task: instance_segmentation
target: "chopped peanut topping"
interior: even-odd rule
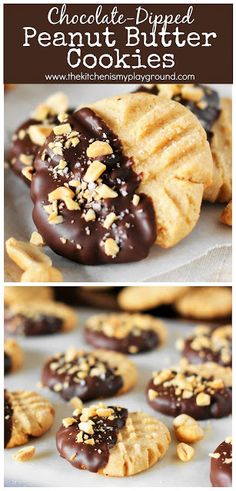
[[[26,166],[31,166],[33,162],[34,156],[32,155],[20,154],[20,155],[19,159],[22,164]]]
[[[86,152],[88,157],[91,158],[96,158],[96,157],[109,155],[113,153],[112,147],[106,142],[99,141],[95,141],[89,145]]]
[[[100,161],[96,160],[95,159],[89,166],[84,176],[84,181],[89,183],[90,182],[95,182],[101,175],[106,169],[106,165],[102,164]]]
[[[111,238],[107,238],[104,245],[105,250],[105,254],[109,256],[116,257],[119,251],[119,247],[115,241],[115,240]]]
[[[66,135],[70,133],[71,131],[71,127],[69,123],[65,123],[54,127],[53,130],[54,134],[57,135]]]
[[[104,228],[109,229],[114,222],[114,221],[118,219],[118,218],[114,212],[112,212],[108,214],[105,219],[103,224]]]
[[[108,199],[109,198],[114,198],[118,196],[118,193],[110,188],[110,187],[105,184],[101,184],[96,190],[96,191],[100,198]]]
[[[52,130],[52,126],[48,125],[32,125],[28,128],[27,132],[31,140],[34,144],[42,146],[45,143],[46,139],[50,134]]]

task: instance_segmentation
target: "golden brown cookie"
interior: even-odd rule
[[[4,342],[4,373],[6,374],[11,372],[16,371],[22,366],[23,360],[23,353],[21,348],[19,344],[13,339],[5,339]]]
[[[232,369],[229,367],[224,367],[212,362],[199,365],[189,365],[185,362],[177,366],[155,372],[148,384],[146,390],[148,402],[153,409],[169,416],[177,416],[184,413],[198,420],[203,420],[211,418],[221,418],[229,415],[232,411]]]
[[[232,325],[226,325],[218,327],[213,327],[202,325],[196,327],[190,335],[185,339],[179,339],[177,342],[177,347],[181,352],[182,356],[187,359],[189,363],[196,364],[212,361],[224,366],[232,366]]]
[[[229,225],[227,226],[232,226],[232,201],[230,201],[226,207],[224,209],[220,216],[220,221],[224,224]]]
[[[79,398],[83,401],[91,400],[104,397],[108,397],[127,392],[135,385],[137,378],[137,371],[135,366],[125,355],[111,351],[101,350],[97,350],[90,352],[73,348],[69,348],[65,353],[59,353],[48,359],[43,368],[42,375],[42,383],[61,397],[66,400],[70,400],[75,397]]]
[[[88,343],[97,348],[112,350],[124,353],[136,354],[137,353],[152,350],[164,342],[167,335],[166,327],[161,321],[149,315],[121,313],[123,314],[113,313],[115,314],[98,314],[91,317],[86,321],[85,328],[85,338]]]
[[[232,292],[230,288],[224,287],[193,287],[186,294],[176,301],[175,306],[177,312],[185,317],[210,320],[230,317],[232,313]]]
[[[48,301],[53,299],[53,289],[49,287],[33,287],[23,286],[25,287],[17,286],[4,286],[4,301],[6,305],[11,305],[14,303],[21,303],[30,302],[36,298],[37,296],[37,300],[43,301]]]
[[[169,446],[171,440],[169,431],[163,423],[148,415],[140,412],[130,413],[125,408],[114,406],[108,407],[101,403],[96,406],[92,406],[81,411],[75,411],[72,418],[64,418],[61,427],[58,431],[56,436],[57,448],[61,456],[70,462],[70,464],[79,469],[84,469],[111,477],[122,477],[134,475],[148,469],[164,456]]]
[[[191,232],[199,217],[203,193],[205,188],[211,183],[212,173],[212,158],[205,132],[196,117],[182,105],[174,101],[144,93],[137,93],[118,96],[95,103],[91,107],[105,122],[120,139],[123,145],[125,154],[134,158],[134,170],[143,176],[138,190],[144,193],[152,199],[153,204],[156,215],[157,231],[156,243],[165,248],[174,245]]]
[[[52,426],[54,418],[54,409],[51,403],[46,399],[40,395],[34,392],[20,391],[13,392],[5,391],[4,398],[4,431],[5,435],[4,442],[5,447],[10,448],[27,443],[30,437],[38,437],[42,435]]]
[[[170,304],[185,294],[189,289],[189,287],[173,287],[169,286],[165,287],[159,286],[155,287],[151,286],[143,287],[139,286],[137,287],[127,287],[122,289],[118,296],[118,302],[120,307],[125,310],[132,311],[148,310],[162,305]]]
[[[211,148],[213,159],[213,180],[212,185],[205,190],[204,195],[204,199],[208,201],[215,202],[215,201],[225,203],[232,199],[232,99],[221,98],[221,110],[220,115],[214,124],[212,129],[213,133],[213,137],[211,143]]]
[[[18,303],[14,302],[13,304],[7,306],[5,310],[5,329],[12,334],[19,334],[29,336],[48,334],[52,334],[70,330],[75,327],[77,320],[76,314],[74,312],[69,306],[59,302],[38,300],[34,297],[31,301],[22,302]]]

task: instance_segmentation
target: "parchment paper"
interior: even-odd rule
[[[115,265],[87,266],[79,265],[58,256],[47,248],[45,250],[51,257],[54,265],[62,271],[65,282],[110,282],[115,283],[151,281],[165,281],[165,275],[171,272],[171,281],[182,281],[177,269],[189,264],[198,259],[217,249],[223,253],[219,257],[220,264],[216,267],[221,268],[225,252],[231,257],[231,228],[219,223],[219,215],[225,205],[213,205],[204,203],[199,221],[193,232],[185,239],[175,247],[166,251],[154,245],[147,259],[137,263]],[[32,111],[35,106],[55,91],[62,90],[68,94],[71,106],[78,106],[89,103],[101,98],[133,90],[133,85],[58,85],[39,85],[21,85],[6,95],[5,114],[5,144],[6,148],[15,129]],[[23,240],[29,240],[31,234],[35,229],[31,216],[32,205],[27,187],[7,168],[5,179],[5,238],[12,237]],[[10,260],[6,259],[6,281],[17,281],[20,277],[20,271],[15,268]],[[193,270],[191,281],[218,281],[217,275],[206,277],[207,267],[203,269],[206,275],[201,277],[195,275]],[[231,96],[231,85],[217,85],[220,95]],[[222,273],[220,281],[225,281],[230,281],[229,274]],[[199,268],[199,263],[196,272]]]
[[[231,417],[200,422],[205,434],[204,440],[194,445],[195,453],[193,460],[187,463],[183,463],[176,458],[176,442],[172,433],[172,442],[166,456],[149,470],[129,478],[108,478],[73,468],[69,463],[58,456],[55,446],[55,434],[61,423],[62,418],[71,415],[71,406],[61,401],[58,396],[47,389],[37,389],[36,384],[40,379],[41,366],[46,358],[55,352],[63,351],[70,346],[89,348],[83,341],[83,322],[92,311],[84,310],[79,312],[80,320],[79,328],[68,334],[18,339],[24,349],[25,359],[23,368],[18,373],[6,375],[5,387],[11,390],[23,389],[30,390],[36,390],[56,404],[56,418],[52,429],[41,438],[29,440],[31,444],[36,446],[36,454],[33,460],[23,464],[13,461],[12,456],[18,449],[5,449],[5,486],[45,486],[66,487],[75,486],[79,488],[83,486],[110,487],[141,487],[145,486],[160,487],[211,487],[209,478],[210,460],[209,453],[214,451],[218,444],[232,434]],[[132,411],[144,411],[164,422],[171,431],[172,418],[153,411],[146,402],[144,394],[145,387],[153,371],[178,363],[179,355],[174,346],[177,338],[188,335],[194,324],[182,321],[168,321],[169,340],[167,344],[158,350],[143,354],[136,355],[131,358],[137,365],[139,373],[137,386],[129,393],[106,400],[108,404],[120,404]]]

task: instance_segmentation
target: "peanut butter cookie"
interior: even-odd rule
[[[18,334],[28,336],[47,335],[70,330],[75,327],[77,320],[75,313],[71,308],[64,304],[58,302],[37,300],[34,297],[34,300],[23,303],[14,303],[10,305],[9,304],[5,310],[5,329],[12,334]]]
[[[15,340],[11,339],[5,339],[4,342],[4,374],[7,374],[11,372],[16,371],[22,366],[23,360],[23,354],[22,350],[20,346]]]
[[[19,391],[15,392],[11,392],[7,390],[4,394],[4,445],[6,448],[10,448],[27,443],[30,437],[39,437],[42,435],[52,426],[54,418],[54,409],[51,403],[46,399],[40,395],[34,392]]]
[[[210,150],[205,133],[196,117],[179,103],[147,94],[128,94],[98,102],[87,108],[80,109],[67,118],[63,123],[54,127],[52,132],[39,152],[35,161],[35,173],[31,187],[34,205],[33,216],[37,229],[49,246],[57,253],[78,262],[89,264],[128,262],[140,260],[146,257],[154,242],[164,247],[173,246],[191,232],[199,217],[203,191],[210,184],[213,164]]]
[[[158,287],[149,286],[143,287],[140,286],[136,287],[127,287],[122,289],[118,296],[118,303],[121,308],[125,310],[132,311],[138,311],[152,309],[159,306],[163,305],[167,305],[172,303],[183,296],[189,289],[189,287],[173,287],[169,286],[165,287],[157,286]]]
[[[232,325],[227,325],[214,328],[202,325],[195,328],[192,334],[184,340],[178,340],[177,347],[179,345],[182,356],[186,358],[189,363],[196,364],[212,361],[224,366],[232,366]]]
[[[89,353],[82,350],[78,350],[74,348],[70,348],[64,353],[60,353],[55,355],[47,361],[43,368],[42,377],[42,381],[43,385],[49,387],[49,389],[57,393],[64,399],[67,400],[77,397],[84,401],[105,397],[109,397],[118,394],[124,393],[130,390],[135,385],[137,378],[137,371],[135,365],[124,355],[112,351],[98,350]]]
[[[178,313],[186,317],[197,319],[201,319],[210,320],[230,317],[232,313],[232,292],[230,288],[224,287],[193,287],[175,302],[175,307]]]
[[[64,419],[56,437],[58,453],[77,469],[84,469],[111,477],[122,477],[134,475],[148,469],[164,456],[170,444],[170,432],[163,423],[144,413],[139,412],[133,413],[124,408],[115,406],[106,406],[102,403],[83,409],[81,413],[75,410],[73,417]]]
[[[122,314],[114,313],[116,314],[103,314],[92,316],[86,321],[85,330],[85,338],[87,342],[97,348],[99,348],[117,351],[124,353],[135,354],[141,352],[152,350],[165,341],[167,333],[165,326],[161,321],[149,315],[133,314],[124,313]]]
[[[232,371],[230,367],[225,368],[215,363],[211,362],[200,365],[193,365],[183,364],[182,366],[165,369],[153,373],[153,377],[148,384],[147,389],[147,399],[151,407],[164,414],[175,417],[183,413],[193,417],[197,420],[202,420],[212,418],[221,418],[231,414],[232,408]]]

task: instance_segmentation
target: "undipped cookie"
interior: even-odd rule
[[[132,311],[148,310],[162,305],[167,305],[172,303],[183,296],[189,289],[189,287],[175,287],[169,286],[165,287],[159,286],[154,287],[152,286],[127,287],[122,289],[118,296],[118,303],[121,308],[125,310]]]
[[[23,353],[21,348],[19,344],[13,339],[5,339],[4,342],[4,374],[7,374],[11,372],[16,371],[22,366],[23,360]]]
[[[6,306],[11,305],[14,303],[27,303],[33,301],[36,296],[38,301],[46,302],[53,299],[53,289],[49,287],[31,287],[23,286],[25,287],[19,286],[4,286],[4,302]]]
[[[175,306],[177,312],[185,317],[200,319],[211,320],[230,317],[232,313],[232,292],[230,288],[224,287],[193,287],[180,298],[176,301]]]
[[[106,406],[101,403],[96,406],[83,409],[81,413],[75,411],[72,418],[65,418],[56,436],[58,453],[73,466],[80,469],[84,469],[111,477],[121,477],[130,476],[144,471],[152,466],[165,455],[170,443],[170,432],[163,423],[144,413],[138,412],[132,413],[119,406]]]
[[[191,365],[185,364],[182,366],[165,369],[153,373],[153,377],[149,382],[147,388],[147,398],[148,402],[153,409],[169,416],[175,417],[182,413],[187,414],[198,420],[202,420],[212,418],[221,418],[229,415],[232,410],[232,371],[230,367],[225,368],[215,363],[211,362],[200,365]]]
[[[85,328],[85,338],[88,343],[97,348],[112,350],[124,353],[135,354],[141,352],[152,350],[165,341],[167,333],[165,326],[161,321],[149,315],[121,313],[123,314],[113,313],[115,314],[100,314],[92,316],[86,321]]]
[[[45,102],[38,105],[32,114],[31,118],[22,123],[17,129],[13,135],[8,157],[11,169],[29,185],[30,185],[34,168],[34,159],[40,147],[44,144],[46,139],[50,134],[55,124],[59,124],[68,108],[68,100],[66,95],[60,92],[58,92],[48,97]]]
[[[75,313],[69,306],[55,301],[44,301],[35,299],[27,302],[14,303],[5,308],[5,317],[4,322],[6,331],[12,334],[18,334],[28,336],[32,336],[52,334],[70,330],[75,327],[77,320]]]
[[[59,353],[50,358],[43,367],[42,376],[42,381],[43,385],[49,387],[49,389],[57,393],[64,399],[67,400],[77,397],[84,401],[105,397],[109,397],[118,394],[124,393],[128,391],[135,385],[137,378],[137,371],[135,365],[124,355],[112,351],[98,350],[91,352],[70,348],[64,353]]]
[[[54,418],[54,409],[51,403],[46,399],[40,395],[34,392],[19,391],[13,392],[6,390],[4,393],[4,446],[10,448],[27,443],[30,437],[38,437],[42,435],[52,426]]]
[[[214,453],[210,453],[211,461],[210,478],[213,487],[232,487],[232,437],[228,437],[215,449]]]
[[[183,340],[178,340],[177,347],[179,346],[182,356],[186,358],[190,364],[197,364],[212,361],[224,366],[232,366],[232,325],[219,326],[221,327],[212,328],[208,326],[197,326],[187,339]]]
[[[125,262],[136,261],[145,258],[154,242],[164,247],[173,246],[191,232],[199,217],[203,193],[206,186],[210,184],[212,171],[212,158],[206,134],[195,116],[180,104],[173,101],[163,100],[151,95],[142,93],[122,95],[98,102],[88,108],[80,109],[71,115],[63,124],[56,126],[37,156],[35,163],[36,172],[33,178],[31,189],[34,205],[33,218],[37,228],[47,244],[57,253],[78,262],[90,264]]]
[[[212,183],[204,192],[204,199],[211,202],[228,202],[232,197],[232,99],[220,98],[217,92],[208,86],[196,84],[151,84],[142,86],[137,91],[142,91],[179,102],[189,109],[199,120],[206,132],[210,144],[213,160],[213,168]]]

